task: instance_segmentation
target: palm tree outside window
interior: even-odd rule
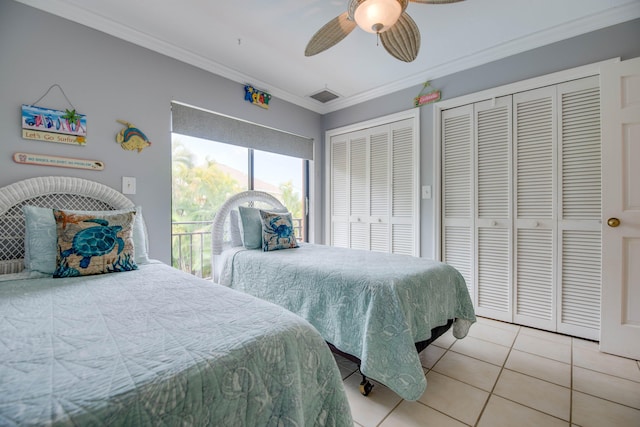
[[[308,161],[299,158],[172,133],[172,263],[174,267],[201,277],[211,278],[211,254],[210,227],[217,210],[228,197],[241,191],[251,189],[266,191],[282,201],[292,214],[298,240],[307,241],[307,218],[305,206],[307,191]]]

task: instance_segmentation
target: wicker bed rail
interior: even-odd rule
[[[24,248],[25,226],[22,206],[29,205],[51,208],[59,208],[85,210],[105,210],[126,209],[135,207],[134,203],[121,193],[101,183],[79,178],[50,176],[51,177],[37,177],[24,180],[0,188],[0,274],[18,273],[24,269]]]

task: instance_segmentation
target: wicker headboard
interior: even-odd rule
[[[225,201],[216,214],[212,226],[212,252],[214,256],[221,254],[225,246],[225,227],[230,211],[242,205],[249,205],[253,206],[257,203],[267,204],[266,208],[282,210],[286,209],[282,203],[276,198],[270,194],[262,191],[250,190],[236,194]]]
[[[0,274],[7,274],[21,272],[24,267],[24,238],[25,230],[24,217],[22,209],[23,205],[30,205],[43,207],[85,210],[106,210],[125,209],[135,207],[134,203],[119,192],[103,184],[79,178],[67,177],[38,177],[17,182],[4,187],[0,188]]]

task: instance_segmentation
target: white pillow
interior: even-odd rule
[[[229,213],[230,229],[230,233],[231,243],[233,247],[241,246],[243,245],[242,234],[240,228],[240,221],[239,214],[238,210],[233,209]]]

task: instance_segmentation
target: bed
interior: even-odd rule
[[[246,242],[255,231],[246,229],[252,224],[245,218],[246,205],[251,205],[262,214],[263,246],[270,237],[265,219],[282,212],[281,216],[287,217],[286,209],[277,199],[265,192],[247,191],[233,196],[221,207],[214,219],[212,245],[216,260],[215,280],[219,283],[280,305],[308,320],[320,333],[334,351],[358,363],[363,379],[360,390],[366,396],[371,390],[370,378],[382,383],[406,400],[417,400],[426,390],[426,380],[418,353],[451,327],[455,338],[463,338],[476,318],[464,279],[459,272],[447,264],[415,257],[291,242],[295,248],[281,250],[247,249]],[[240,209],[241,227],[236,227],[234,215],[236,209]],[[236,228],[240,228],[240,238],[234,236]]]
[[[337,365],[324,340],[307,321],[274,304],[184,273],[147,257],[147,240],[139,207],[113,189],[91,181],[64,177],[41,177],[22,181],[0,188],[0,425],[124,425],[147,426],[173,425],[258,426],[296,425],[323,426],[353,426],[352,418]],[[131,241],[117,233],[107,263],[115,264],[114,259],[133,247],[136,268],[105,274],[73,276],[68,271],[92,266],[99,255],[87,256],[76,243],[65,268],[51,273],[36,271],[39,248],[23,243],[46,232],[34,234],[30,216],[25,226],[26,206],[57,207],[56,226],[68,231],[72,224],[95,227],[88,233],[95,237],[97,227],[114,227],[114,215],[133,209]],[[83,215],[100,215],[113,222],[87,221]],[[65,253],[58,228],[58,253]]]

